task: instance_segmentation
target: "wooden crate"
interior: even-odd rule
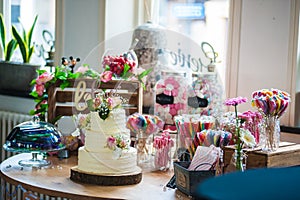
[[[136,112],[142,113],[142,98],[143,93],[142,88],[139,81],[112,80],[106,83],[102,83],[99,87],[97,80],[93,79],[69,79],[70,85],[62,90],[59,86],[60,84],[58,83],[51,85],[48,90],[48,122],[52,122],[56,117],[63,116],[72,116],[73,114],[84,113],[88,113],[89,111],[85,103],[86,99],[95,92],[100,89],[104,89],[107,91],[114,90],[116,94],[127,100],[127,101],[123,106],[126,112],[126,116],[132,114]]]
[[[298,144],[287,142],[281,142],[279,146],[280,146],[279,149],[273,152],[264,152],[259,149],[259,148],[252,150],[254,149],[249,149],[245,151],[247,155],[246,169],[277,167],[286,167],[300,165],[300,144]],[[232,170],[232,166],[229,165],[232,157],[232,155],[235,149],[234,146],[227,146],[223,149],[224,151],[224,173],[230,172]]]

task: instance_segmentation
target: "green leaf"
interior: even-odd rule
[[[69,81],[63,81],[60,85],[60,87],[62,90],[69,86],[70,85]]]
[[[38,97],[38,93],[36,91],[32,91],[30,94],[32,97],[37,98]]]
[[[38,75],[40,75],[46,72],[48,72],[46,71],[48,70],[40,69],[35,70],[37,71]]]
[[[144,77],[148,75],[153,69],[151,68],[149,69],[148,69],[142,72],[138,77],[142,79]]]
[[[31,46],[33,31],[35,26],[38,18],[37,14],[32,25],[28,33],[28,44],[27,42],[29,48]]]
[[[35,85],[36,83],[36,79],[33,79],[30,83],[30,85]]]
[[[27,55],[28,53],[26,48],[26,44],[25,43],[18,32],[17,31],[16,27],[14,26],[12,26],[12,31],[13,35],[17,41],[19,45],[20,50],[22,55],[23,61],[24,63],[28,63]]]
[[[5,54],[5,61],[10,61],[11,57],[12,57],[13,53],[15,50],[17,46],[17,41],[13,39],[10,39],[12,40],[8,43]]]
[[[29,47],[28,55],[27,60],[28,58],[28,63],[31,59],[31,57],[34,51],[34,47],[33,45],[30,49]]]
[[[91,99],[90,99],[86,101],[88,109],[91,111],[95,111],[94,106],[93,100]]]
[[[130,67],[129,65],[125,63],[123,73],[123,75],[127,73],[129,71]]]
[[[4,15],[0,14],[0,31],[1,43],[2,49],[5,55],[6,51],[5,47],[6,45],[6,34],[5,32],[6,30],[3,18],[3,16]]]
[[[29,115],[35,115],[36,113],[36,111],[34,110],[30,110],[29,113]]]
[[[105,71],[110,71],[110,66],[108,65],[105,66]]]

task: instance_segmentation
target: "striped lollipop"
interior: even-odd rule
[[[273,89],[263,89],[256,91],[255,90],[252,94],[252,99],[251,103],[253,107],[257,107],[264,115],[269,116],[275,116],[279,118],[280,117],[284,114],[289,104],[290,100],[290,96],[287,92],[271,88]]]

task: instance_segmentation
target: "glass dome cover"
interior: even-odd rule
[[[36,118],[31,121],[24,122],[14,127],[13,129],[7,137],[4,145],[4,149],[8,151],[28,153],[39,153],[62,150],[66,147],[61,141],[61,134],[56,128],[56,127],[51,124],[46,122],[40,121]]]

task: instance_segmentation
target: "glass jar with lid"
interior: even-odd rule
[[[176,71],[161,71],[161,79],[156,83],[155,88],[155,93],[154,114],[160,117],[165,123],[165,129],[172,130],[170,131],[175,131],[176,129],[174,118],[176,115],[187,114],[187,95],[188,81],[189,79],[186,72]]]

